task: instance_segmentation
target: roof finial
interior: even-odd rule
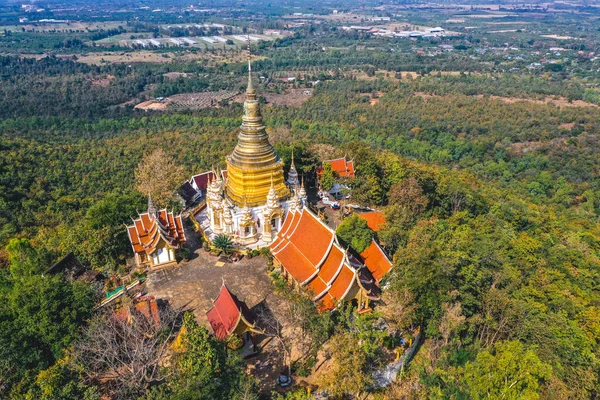
[[[291,167],[295,167],[294,158],[294,150],[292,147],[291,158]]]
[[[147,211],[149,215],[153,216],[156,215],[157,211],[151,196],[151,192],[149,190],[148,199],[148,207]]]
[[[248,33],[247,36],[247,41],[248,61],[248,80],[247,93],[250,94],[254,94],[254,90],[252,81],[251,72],[251,52],[250,37]]]

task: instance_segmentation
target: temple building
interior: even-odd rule
[[[207,313],[207,317],[217,339],[224,340],[233,335],[237,335],[241,336],[246,332],[263,333],[257,328],[252,314],[246,304],[231,293],[223,282],[218,298],[213,303],[212,307]]]
[[[157,210],[150,196],[149,199],[147,212],[140,214],[138,219],[133,220],[133,225],[127,227],[128,234],[135,256],[137,266],[162,267],[177,263],[176,258],[175,251],[180,245],[186,241],[181,216],[176,216],[171,212],[164,210]]]
[[[351,160],[347,161],[345,156],[341,158],[323,161],[323,165],[328,164],[330,165],[332,170],[341,178],[354,178],[355,176],[354,162]],[[319,167],[317,171],[317,175],[319,180],[323,172],[323,167]]]
[[[268,138],[262,119],[260,108],[252,81],[250,61],[249,64],[248,84],[244,106],[244,113],[236,147],[226,160],[226,171],[212,171],[199,175],[206,178],[206,207],[196,217],[209,241],[221,234],[229,236],[237,247],[257,248],[264,247],[273,241],[283,224],[284,216],[291,207],[300,208],[306,203],[306,191],[298,184],[298,175],[293,164],[287,182],[284,178],[283,162],[276,153]],[[196,184],[200,189],[202,185]]]
[[[370,271],[356,259],[352,260],[347,251],[343,249],[337,241],[336,233],[323,222],[307,208],[301,209],[293,208],[288,213],[283,226],[276,239],[269,247],[274,258],[274,263],[281,271],[284,277],[297,287],[302,288],[311,294],[313,301],[318,302],[321,310],[331,310],[335,308],[338,302],[345,300],[356,300],[359,312],[369,309],[369,301],[378,299],[378,291]]]

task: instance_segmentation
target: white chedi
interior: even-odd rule
[[[287,182],[290,187],[294,188],[298,186],[299,185],[298,174],[298,173],[295,167],[293,150],[292,152],[292,156],[290,168],[288,174],[288,178]]]

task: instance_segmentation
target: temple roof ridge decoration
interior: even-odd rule
[[[291,159],[291,163],[290,168],[288,172],[288,181],[287,179],[288,184],[292,187],[298,186],[299,184],[298,177],[298,173],[295,166],[294,156],[294,152],[292,148]]]

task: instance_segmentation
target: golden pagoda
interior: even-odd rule
[[[248,64],[248,86],[246,91],[247,97],[244,103],[244,113],[241,126],[241,130],[238,136],[238,142],[231,155],[227,157],[227,179],[225,191],[227,198],[235,205],[241,207],[251,207],[263,205],[267,202],[267,196],[273,183],[277,194],[280,199],[288,197],[290,193],[284,181],[283,161],[279,158],[269,140],[263,124],[260,109],[255,90],[252,84],[250,58]]]

